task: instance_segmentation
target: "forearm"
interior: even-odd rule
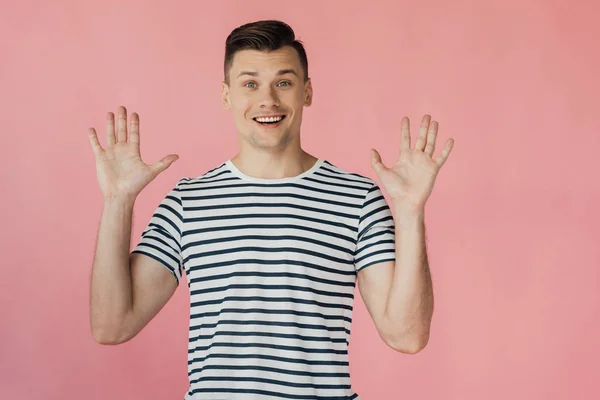
[[[424,209],[410,209],[402,205],[393,203],[395,219],[396,237],[396,259],[393,278],[386,309],[386,318],[396,340],[401,341],[409,346],[422,348],[428,341],[434,301],[431,277],[427,258],[425,238]]]
[[[93,334],[98,339],[105,341],[118,334],[125,318],[132,308],[132,292],[131,275],[129,259],[132,219],[134,200],[106,200],[100,223],[92,272],[90,294],[90,315]]]

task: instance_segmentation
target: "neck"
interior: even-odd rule
[[[310,169],[318,159],[301,149],[296,150],[287,150],[282,153],[258,152],[247,152],[241,151],[235,157],[231,159],[236,168],[246,175],[257,178],[264,179],[280,179],[297,176]]]

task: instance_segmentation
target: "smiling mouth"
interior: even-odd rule
[[[266,117],[257,117],[253,118],[254,121],[262,125],[274,125],[279,123],[285,119],[286,115],[278,115],[280,116]]]

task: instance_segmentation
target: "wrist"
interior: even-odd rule
[[[408,217],[412,216],[416,217],[420,217],[424,215],[425,211],[425,204],[416,204],[408,202],[404,200],[396,200],[392,199],[391,203],[393,209],[396,214],[400,214]]]
[[[104,208],[124,207],[133,206],[136,200],[136,196],[126,195],[114,195],[112,196],[104,197]]]

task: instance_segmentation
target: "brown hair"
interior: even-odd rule
[[[281,21],[275,20],[263,20],[245,24],[233,30],[226,39],[224,66],[224,74],[225,82],[229,83],[229,71],[231,67],[235,53],[241,50],[273,51],[285,46],[291,46],[297,51],[302,68],[304,72],[304,80],[308,81],[308,63],[306,54],[302,41],[296,40],[294,31],[289,25]]]

